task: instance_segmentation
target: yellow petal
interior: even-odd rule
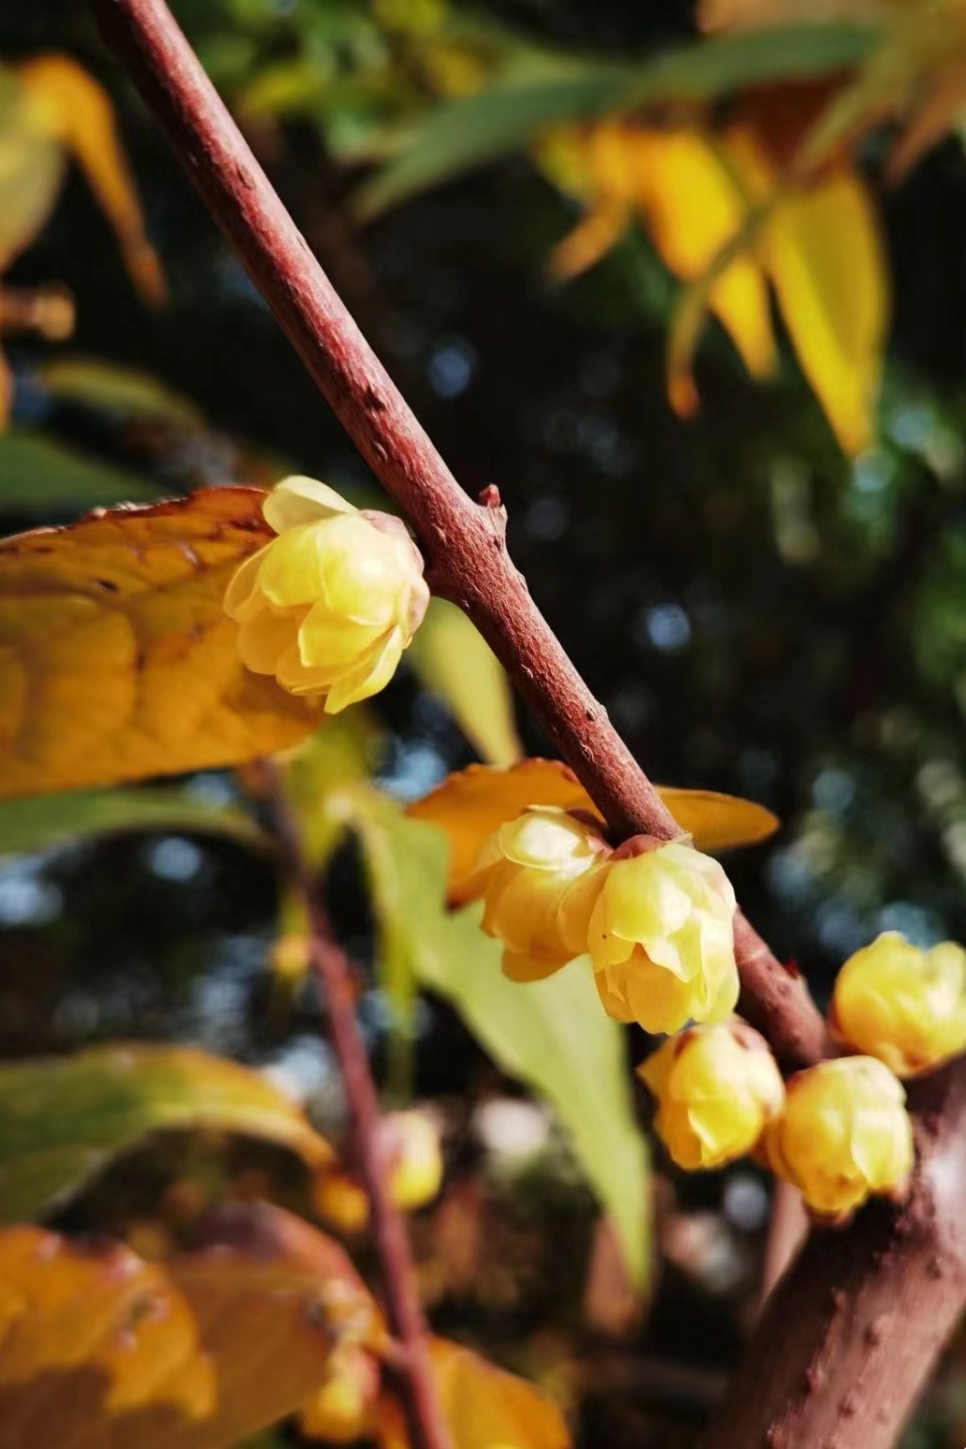
[[[373,696],[387,685],[395,672],[404,649],[403,632],[397,627],[367,656],[354,667],[339,675],[325,701],[325,711],[329,714],[338,713],[351,704]]]
[[[294,475],[279,482],[268,496],[263,507],[263,516],[271,528],[279,534],[303,524],[316,522],[342,513],[353,513],[357,510],[332,488],[320,481],[300,475]]]
[[[890,300],[886,265],[875,212],[863,182],[851,168],[843,168],[817,185],[780,202],[765,229],[761,245],[761,257],[775,288],[784,321],[801,365],[844,451],[853,455],[869,445],[874,437],[874,411],[878,394]]]

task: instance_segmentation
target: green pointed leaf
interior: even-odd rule
[[[426,686],[445,700],[464,734],[486,763],[499,766],[510,766],[521,758],[522,747],[517,733],[511,692],[503,669],[485,641],[462,610],[442,599],[434,598],[410,648],[410,660]]]
[[[500,971],[499,946],[480,931],[478,906],[449,915],[444,909],[447,842],[437,829],[406,819],[395,804],[370,789],[357,793],[354,820],[368,863],[376,907],[383,929],[391,932],[396,955],[403,950],[417,983],[447,998],[497,1064],[549,1103],[565,1128],[585,1178],[616,1225],[631,1273],[642,1284],[647,1268],[648,1177],[645,1144],[633,1120],[622,1029],[603,1014],[586,961],[577,961],[545,981],[523,986],[509,982]]]
[[[161,831],[182,834],[211,834],[225,836],[249,846],[266,846],[267,837],[241,809],[210,801],[186,788],[157,788],[74,791],[0,802],[0,854],[36,851],[71,841],[127,831]]]
[[[874,28],[844,22],[790,26],[721,37],[685,45],[634,66],[597,62],[564,62],[549,58],[521,66],[486,90],[467,98],[442,104],[411,134],[399,153],[360,193],[360,211],[370,217],[406,198],[529,145],[547,127],[675,100],[709,101],[753,84],[802,79],[856,64],[871,52],[878,36]]]
[[[264,1077],[238,1064],[188,1048],[115,1043],[109,1047],[92,1049],[69,1059],[43,1059],[0,1068],[0,1221],[15,1221],[51,1208],[92,1179],[112,1158],[156,1130],[193,1128],[221,1130],[264,1138],[292,1148],[313,1165],[329,1158],[329,1148],[296,1106]]]
[[[157,502],[160,489],[145,480],[27,429],[12,429],[0,435],[0,513],[38,515],[50,510],[80,512],[98,506],[107,506],[128,502]]]

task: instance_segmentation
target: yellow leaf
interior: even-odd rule
[[[212,1449],[234,1443],[298,1407],[324,1378],[329,1358],[346,1341],[380,1342],[381,1329],[373,1300],[341,1249],[314,1229],[276,1208],[226,1210],[212,1221],[200,1251],[152,1265],[118,1244],[83,1247],[36,1227],[20,1226],[0,1231],[0,1449],[39,1449],[40,1445],[71,1444],[71,1449],[98,1449],[107,1442],[145,1449]]]
[[[568,1449],[572,1441],[560,1414],[552,1402],[530,1383],[497,1367],[470,1350],[447,1340],[434,1339],[430,1345],[434,1378],[454,1449]],[[386,1396],[380,1401],[375,1436],[380,1449],[411,1449],[402,1413],[395,1401]]]
[[[37,127],[35,112],[27,92],[13,71],[0,67],[0,272],[4,271],[22,250],[32,242],[45,223],[52,209],[64,175],[65,162],[62,150],[53,139]]]
[[[243,488],[212,488],[163,505],[96,513],[67,528],[37,530],[0,541],[0,799],[236,763],[297,743],[319,720],[319,708],[285,693],[273,680],[246,672],[236,657],[236,627],[221,607],[225,588],[239,562],[273,537],[261,516],[262,492]]]
[[[721,150],[710,140],[696,131],[643,132],[647,147],[640,200],[654,246],[670,270],[687,283],[703,275],[726,243],[742,227],[749,206]],[[753,256],[740,255],[731,260],[708,292],[707,303],[731,336],[750,374],[760,380],[774,372],[775,354],[766,282]],[[688,412],[691,393],[684,377],[671,378],[672,402]]]
[[[439,827],[447,837],[450,845],[448,889],[450,904],[462,904],[471,897],[466,887],[484,841],[502,824],[533,805],[549,805],[564,809],[587,811],[600,818],[590,798],[566,764],[532,757],[506,770],[477,764],[449,776],[439,787],[407,809],[408,816]],[[698,849],[716,851],[759,842],[773,833],[779,823],[767,809],[752,802],[716,792],[672,787],[658,787],[659,793],[683,831],[692,836]]]
[[[19,66],[16,72],[29,100],[31,115],[38,134],[60,144],[71,154],[83,170],[93,192],[117,236],[129,272],[145,298],[154,303],[162,301],[165,293],[164,278],[156,255],[146,237],[143,218],[133,179],[118,136],[112,103],[104,90],[87,72],[67,55],[51,54],[35,57]]]
[[[711,853],[754,844],[765,840],[776,831],[780,822],[770,811],[757,803],[723,793],[706,790],[659,786],[658,793],[683,831],[692,836],[696,848]]]
[[[841,168],[812,187],[782,199],[765,227],[760,246],[761,258],[774,286],[784,321],[801,366],[845,452],[853,455],[869,445],[874,434],[874,411],[879,387],[890,302],[888,275],[875,212],[864,183],[851,168]]]
[[[408,808],[408,816],[437,826],[446,834],[450,847],[449,872],[449,895],[452,903],[462,903],[469,898],[465,890],[466,879],[470,876],[483,843],[502,823],[513,818],[533,804],[551,805],[566,809],[594,809],[592,802],[569,768],[560,762],[541,759],[527,759],[507,769],[474,764],[451,775],[431,793]]]

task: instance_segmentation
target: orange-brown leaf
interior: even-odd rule
[[[155,506],[97,513],[65,529],[39,529],[0,542],[0,799],[236,763],[297,743],[319,720],[318,708],[285,693],[274,681],[245,671],[236,654],[236,627],[222,611],[224,590],[237,564],[272,537],[261,515],[262,493],[256,489],[204,489],[187,499]]]
[[[0,1449],[38,1449],[39,1445],[70,1444],[71,1449],[103,1449],[107,1445],[137,1445],[137,1449],[211,1449],[232,1444],[298,1407],[322,1380],[336,1347],[355,1338],[376,1343],[380,1329],[373,1300],[343,1252],[323,1235],[277,1208],[241,1208],[216,1217],[202,1249],[162,1264],[148,1264],[120,1245],[84,1246],[30,1226],[0,1231]]]
[[[431,1346],[432,1366],[444,1416],[455,1449],[568,1449],[571,1440],[561,1415],[552,1402],[531,1383],[498,1368],[470,1350],[447,1340],[433,1339]],[[410,1442],[399,1406],[387,1396],[381,1400],[375,1436],[381,1449],[410,1449]]]
[[[475,764],[449,776],[439,787],[407,809],[411,817],[438,826],[449,840],[449,896],[452,904],[464,903],[469,897],[466,886],[483,843],[501,824],[533,805],[548,805],[570,810],[578,809],[598,814],[590,797],[567,766],[558,761],[532,758],[506,769]],[[717,792],[658,786],[659,793],[683,831],[691,835],[699,849],[716,851],[759,842],[773,833],[779,823],[769,810],[752,802]]]

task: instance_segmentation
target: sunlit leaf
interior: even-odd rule
[[[409,817],[436,825],[449,840],[449,896],[457,904],[467,899],[465,884],[485,840],[503,823],[534,804],[596,812],[593,802],[568,767],[558,761],[527,759],[505,771],[476,764],[449,776],[437,789],[407,808]],[[691,834],[698,848],[713,852],[759,842],[772,834],[779,824],[771,812],[755,803],[717,792],[660,786],[658,791],[684,833]]]
[[[647,1172],[643,1140],[635,1124],[628,1091],[622,1030],[601,1011],[590,969],[580,960],[546,980],[523,987],[508,980],[500,969],[500,947],[480,930],[476,907],[451,916],[444,909],[446,843],[437,830],[404,817],[393,802],[369,789],[359,792],[354,823],[368,861],[377,915],[392,928],[395,947],[420,985],[446,997],[499,1066],[543,1097],[555,1110],[570,1139],[579,1165],[596,1195],[614,1219],[630,1271],[638,1284],[644,1279],[647,1259]]]
[[[72,841],[85,840],[121,832],[165,832],[223,836],[249,846],[265,847],[268,839],[244,811],[186,788],[154,787],[90,791],[73,791],[0,802],[0,854],[31,852]]]
[[[804,372],[816,394],[845,452],[855,454],[870,444],[874,434],[874,414],[882,366],[890,301],[887,268],[875,210],[862,180],[850,169],[842,169],[814,186],[790,196],[776,208],[763,234],[760,253],[776,291],[782,316]]]
[[[570,121],[584,120],[672,100],[707,101],[759,82],[808,77],[854,64],[869,53],[877,40],[874,27],[844,22],[819,27],[803,24],[691,44],[660,54],[635,66],[600,62],[542,62],[529,72],[524,70],[469,98],[438,106],[362,193],[361,209],[370,216],[420,191],[449,180],[467,170],[529,146],[544,129]]]
[[[144,296],[155,303],[163,299],[165,287],[159,262],[146,237],[142,213],[131,173],[118,136],[112,104],[105,90],[80,66],[66,55],[50,54],[33,57],[19,66],[16,75],[27,94],[29,116],[39,134],[65,147],[81,167],[98,202],[117,235],[128,271]]]
[[[62,150],[51,136],[38,127],[36,113],[26,89],[12,71],[0,68],[0,272],[4,271],[22,250],[31,243],[45,223],[54,205],[64,174],[65,162]]]
[[[39,1445],[70,1444],[72,1449],[100,1449],[107,1443],[150,1449],[221,1449],[281,1417],[306,1399],[325,1374],[329,1357],[348,1339],[374,1340],[379,1330],[371,1297],[341,1249],[314,1229],[276,1208],[228,1210],[212,1219],[200,1250],[160,1264],[148,1264],[117,1243],[84,1246],[35,1228],[19,1226],[0,1232],[0,1449],[38,1449]]]
[[[519,759],[522,751],[517,733],[511,692],[504,671],[486,643],[462,610],[444,600],[434,598],[410,648],[409,658],[427,687],[443,697],[464,733],[483,759],[493,765],[506,766]]]
[[[675,131],[647,133],[647,149],[642,170],[642,206],[654,245],[669,269],[686,282],[703,275],[726,242],[739,230],[747,212],[747,202],[724,155],[712,139],[697,132]],[[708,288],[707,305],[729,332],[751,375],[762,380],[774,371],[775,355],[766,282],[754,258],[743,253],[734,257]],[[689,412],[684,377],[671,375],[672,399],[679,411]]]
[[[317,708],[285,693],[270,679],[244,671],[236,656],[236,628],[221,608],[225,587],[238,563],[272,537],[260,514],[263,494],[254,489],[206,489],[178,502],[93,516],[65,529],[35,531],[0,542],[0,798],[103,784],[244,761],[291,744],[306,735],[320,716]]]
[[[465,1347],[446,1340],[433,1339],[430,1348],[434,1377],[444,1417],[455,1449],[567,1449],[572,1442],[561,1415],[551,1401],[532,1384],[501,1369]],[[385,1397],[381,1403],[375,1432],[379,1449],[412,1449],[403,1416],[396,1402]]]
[[[43,516],[46,510],[68,510],[85,511],[97,506],[156,500],[160,494],[157,486],[50,438],[26,429],[14,428],[0,435],[0,514],[30,514]]]
[[[93,1049],[67,1059],[43,1059],[0,1067],[0,1217],[7,1222],[36,1214],[83,1186],[112,1158],[151,1132],[167,1129],[207,1128],[265,1138],[294,1149],[314,1168],[328,1159],[328,1147],[295,1105],[266,1078],[235,1063],[190,1048],[123,1044]]]

